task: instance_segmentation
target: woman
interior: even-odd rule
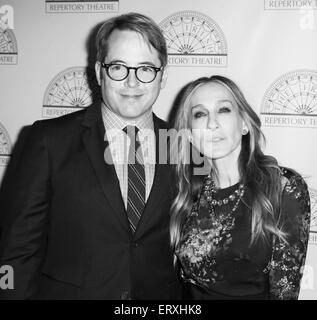
[[[275,158],[262,154],[260,143],[264,138],[260,128],[261,124],[260,119],[252,109],[235,83],[229,79],[221,76],[213,76],[209,78],[201,78],[188,84],[183,91],[175,120],[175,128],[180,131],[190,130],[190,142],[208,161],[211,168],[207,176],[195,176],[195,165],[186,163],[185,158],[190,145],[182,140],[178,142],[178,161],[174,168],[177,179],[178,193],[173,204],[170,230],[171,234],[171,243],[181,267],[181,274],[186,290],[185,298],[202,299],[297,299],[306,255],[309,231],[310,205],[307,186],[301,176],[294,171],[279,166]]]

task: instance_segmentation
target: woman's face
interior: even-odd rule
[[[189,112],[190,125],[192,130],[192,142],[195,147],[210,160],[229,159],[237,159],[240,153],[241,147],[242,131],[246,127],[241,117],[238,112],[238,106],[229,90],[221,84],[215,83],[208,83],[199,87],[194,93],[190,101]]]

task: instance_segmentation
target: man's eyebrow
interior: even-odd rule
[[[113,59],[115,60],[111,60],[109,63],[113,64],[118,63],[122,64],[126,64],[123,60]]]
[[[140,66],[145,65],[149,65],[155,67],[156,67],[154,63],[149,61],[142,61],[144,62],[140,62],[136,65]],[[128,65],[125,61],[117,59],[113,59],[115,60],[111,60],[109,63],[113,64],[117,63],[121,64]]]
[[[140,62],[139,65],[148,65],[156,67],[154,63],[149,61],[143,61],[145,62]]]

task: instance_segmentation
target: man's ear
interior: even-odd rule
[[[101,83],[101,66],[100,61],[97,61],[95,64],[95,72],[97,81],[100,87]]]
[[[168,66],[164,67],[163,73],[161,81],[161,88],[162,90],[165,86],[167,81],[168,73],[168,67],[166,67]]]

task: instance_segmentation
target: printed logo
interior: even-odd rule
[[[0,27],[5,30],[5,29],[9,28],[10,29],[14,29],[14,10],[12,6],[5,4],[7,5],[4,5],[0,6]]]
[[[17,64],[17,43],[16,39],[12,30],[8,28],[2,28],[0,25],[0,64],[7,65],[12,65]]]
[[[100,100],[100,88],[95,77],[95,72],[89,68],[81,67],[71,67],[61,72],[51,81],[46,90],[44,96],[42,116],[45,118],[52,118],[64,115],[76,111],[80,110],[92,104],[93,101]]]
[[[263,126],[313,128],[317,128],[317,72],[312,70],[300,70],[285,74],[272,84],[265,94],[261,108],[261,118]]]
[[[92,1],[88,0],[70,0],[66,1],[60,0],[46,0],[46,13],[83,13],[112,12],[118,12],[119,8],[119,0],[96,0]]]
[[[317,0],[264,0],[264,8],[267,10],[298,10],[304,8],[306,8],[317,9]]]
[[[166,40],[169,58],[168,59],[168,64],[172,66],[193,66],[216,67],[225,67],[227,64],[227,47],[224,35],[217,23],[207,16],[201,13],[193,11],[181,11],[171,15],[162,21],[159,25],[162,30]]]
[[[4,126],[0,123],[0,166],[4,166],[8,164],[11,152],[11,143],[9,135]]]
[[[2,265],[4,266],[0,266],[0,289],[5,290],[10,289],[14,289],[14,271],[12,266],[8,265]]]
[[[309,187],[309,192],[311,203],[311,213],[310,230],[309,243],[313,244],[317,244],[317,190],[310,188]]]

